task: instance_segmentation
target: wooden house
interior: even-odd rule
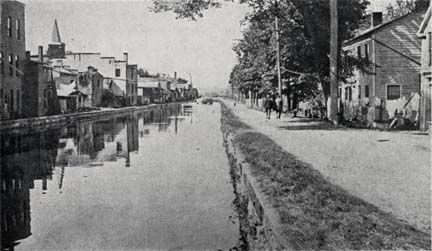
[[[420,74],[421,82],[420,117],[420,130],[430,130],[431,126],[431,99],[432,77],[432,15],[432,4],[431,4],[419,29],[418,36],[421,41],[421,63]]]
[[[413,12],[386,23],[382,23],[382,13],[378,12],[371,14],[371,27],[358,35],[342,44],[342,49],[363,62],[363,67],[357,67],[352,76],[348,81],[339,85],[339,108],[347,120],[358,120],[368,124],[380,121],[388,121],[397,116],[402,116],[415,123],[418,119],[420,92],[420,80],[419,76],[421,52],[421,44],[416,35],[426,12],[424,5],[419,6]]]

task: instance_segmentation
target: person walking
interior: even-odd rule
[[[282,109],[283,105],[281,97],[278,95],[277,95],[275,100],[276,106],[276,118],[279,119],[281,118]]]
[[[267,95],[267,96],[264,102],[264,106],[267,120],[268,119],[270,119],[272,107],[273,107],[273,101],[270,96],[271,95]]]

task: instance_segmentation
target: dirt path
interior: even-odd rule
[[[240,117],[242,121],[268,136],[285,150],[296,156],[301,160],[310,164],[319,171],[330,181],[341,186],[353,194],[377,206],[384,211],[393,214],[398,218],[406,221],[425,232],[430,233],[431,229],[431,137],[410,132],[386,132],[366,130],[332,129],[320,122],[314,122],[308,119],[295,119],[287,118],[266,120],[263,113],[250,109],[238,104],[234,107],[231,101],[224,102]]]

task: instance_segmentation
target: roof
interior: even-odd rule
[[[72,71],[71,69],[68,69],[61,66],[54,66],[53,69],[58,72],[62,74],[65,74],[75,76],[77,75],[77,73]]]
[[[391,24],[393,24],[409,16],[413,15],[417,15],[425,12],[422,10],[417,10],[392,20],[388,22],[383,23],[374,27],[368,29],[364,31],[358,35],[344,42],[343,42],[342,46],[347,46],[352,44],[360,40],[368,38],[373,34],[383,29],[388,27]]]
[[[432,4],[431,4],[428,9],[422,22],[420,26],[419,30],[417,34],[419,36],[424,36],[425,34],[425,30],[429,23],[431,18],[432,12]]]
[[[15,0],[11,0],[9,1],[0,1],[1,4],[5,3],[4,4],[8,3],[9,5],[9,3],[18,4],[24,6],[25,6],[25,4],[21,2]]]
[[[113,96],[123,97],[124,95],[124,93],[122,89],[111,79],[104,79],[105,81],[105,85],[107,85],[108,89],[115,95]]]
[[[76,52],[78,53],[73,52],[69,52],[64,55],[101,55],[101,53],[91,52]]]

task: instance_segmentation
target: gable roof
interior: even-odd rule
[[[419,30],[417,34],[419,37],[424,36],[425,36],[425,33],[424,33],[427,26],[430,21],[432,13],[432,4],[431,4],[428,9],[424,18],[420,26]]]
[[[353,38],[350,39],[342,43],[342,46],[347,46],[355,43],[363,39],[369,38],[372,34],[374,34],[383,29],[388,27],[391,24],[393,24],[412,15],[420,15],[424,13],[424,10],[418,10],[411,12],[392,20],[368,29]]]

